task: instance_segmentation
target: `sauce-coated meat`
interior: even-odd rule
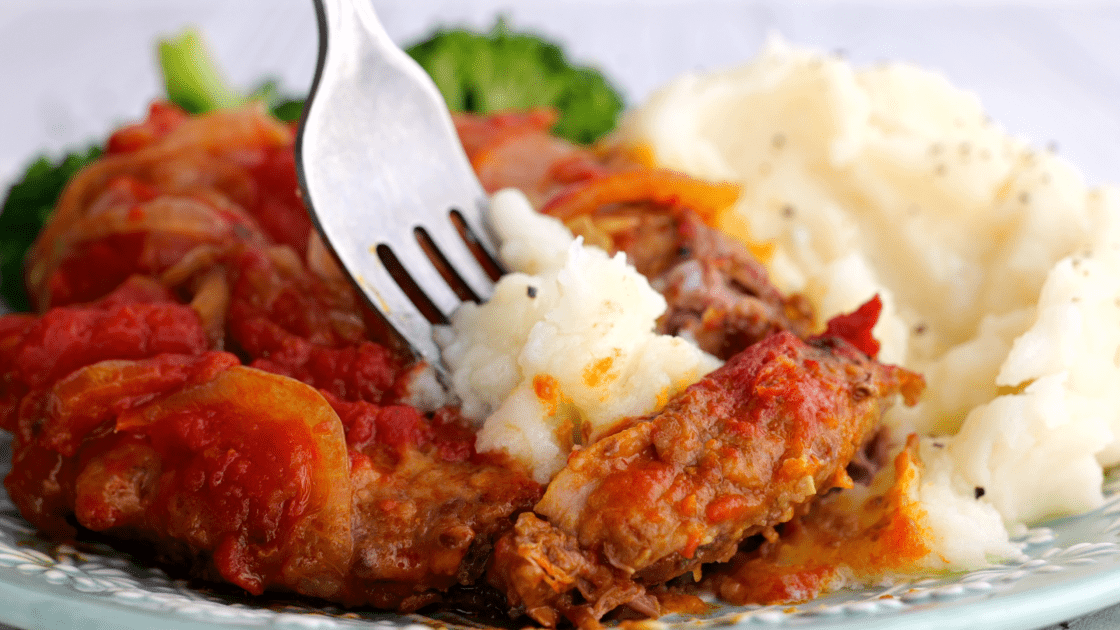
[[[783,296],[771,283],[765,269],[744,246],[727,235],[703,223],[694,212],[681,212],[675,218],[675,237],[671,253],[658,262],[659,270],[642,271],[651,279],[651,285],[665,296],[670,308],[659,320],[659,332],[690,337],[705,351],[725,359],[729,358],[748,346],[778,331],[787,330],[799,336],[807,336],[813,324],[813,311],[803,296]]]
[[[658,415],[631,420],[630,426],[573,454],[534,510],[559,532],[527,541],[520,522],[512,542],[499,543],[522,552],[495,556],[491,580],[512,587],[511,600],[529,611],[559,610],[576,622],[591,610],[600,615],[603,607],[591,599],[573,614],[572,591],[580,580],[527,580],[510,577],[535,572],[548,576],[552,568],[538,562],[554,553],[540,547],[561,539],[566,550],[573,540],[587,557],[585,574],[607,566],[639,584],[659,583],[699,568],[702,563],[728,560],[746,536],[773,532],[772,527],[789,520],[812,498],[832,488],[851,486],[844,467],[877,424],[883,403],[900,392],[912,402],[923,387],[920,377],[901,369],[876,363],[843,339],[827,337],[806,343],[786,331],[751,346],[671,401]],[[534,617],[540,623],[555,623],[553,616],[544,612]]]

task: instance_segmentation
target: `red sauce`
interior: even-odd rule
[[[247,205],[247,209],[267,235],[275,242],[289,245],[302,255],[306,252],[309,234],[313,227],[300,195],[293,153],[289,147],[272,147],[264,150],[259,161],[247,168],[254,187],[253,201]]]
[[[548,409],[550,414],[555,414],[560,401],[561,391],[560,385],[555,377],[547,374],[538,374],[534,376],[532,383],[534,392],[539,401]]]
[[[141,266],[140,261],[147,235],[141,232],[111,235],[82,244],[75,249],[73,255],[67,258],[52,276],[49,285],[51,305],[60,306],[94,300],[117,287]]]
[[[882,309],[882,300],[876,295],[852,313],[839,315],[828,321],[826,330],[822,337],[834,336],[844,339],[872,358],[876,357],[880,349],[880,343],[873,337],[872,330],[878,319]]]
[[[582,378],[586,387],[593,388],[602,386],[610,381],[610,371],[613,367],[614,357],[609,355],[587,365],[582,372]]]
[[[330,443],[330,435],[317,435],[306,413],[321,413],[326,405],[310,391],[242,367],[219,373],[213,380],[119,414],[116,423],[117,432],[143,436],[160,457],[162,469],[157,493],[146,511],[147,518],[160,524],[158,529],[205,547],[213,545],[214,563],[224,578],[252,593],[259,594],[274,573],[282,568],[269,559],[296,537],[301,523],[322,505],[322,491],[314,492],[314,485],[328,482],[324,474],[345,475],[345,468],[332,472],[332,462],[324,459],[324,447]]]
[[[789,566],[781,566],[759,561],[745,563],[736,573],[734,579],[721,582],[718,593],[721,598],[733,604],[742,605],[749,603],[776,604],[805,602],[829,590],[839,577],[837,567],[820,564]]]
[[[188,306],[171,303],[134,303],[109,306],[63,307],[50,310],[26,330],[18,347],[12,355],[12,377],[33,388],[46,386],[80,367],[106,359],[141,359],[164,353],[195,355],[207,350],[208,343],[197,314]]]
[[[111,135],[107,144],[106,153],[113,154],[133,152],[147,147],[164,137],[189,118],[187,113],[173,104],[163,101],[156,101],[150,105],[147,119],[139,123],[126,126]]]
[[[737,495],[725,495],[714,500],[709,504],[706,510],[706,515],[708,520],[713,523],[717,523],[735,518],[741,513],[751,506],[744,497]]]

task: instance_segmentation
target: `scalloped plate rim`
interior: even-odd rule
[[[1120,602],[1120,476],[1112,474],[1105,483],[1105,505],[1084,515],[1055,520],[1028,531],[1025,537],[1027,560],[942,578],[932,578],[888,586],[844,590],[795,607],[719,607],[707,615],[692,617],[672,616],[647,624],[654,627],[689,628],[722,627],[744,628],[765,627],[842,630],[872,630],[903,627],[909,630],[949,630],[982,627],[994,630],[1037,628],[1074,618]],[[235,598],[194,589],[181,580],[170,580],[161,570],[138,565],[125,555],[97,545],[90,550],[39,540],[0,489],[0,599],[9,605],[0,608],[0,623],[49,630],[75,630],[109,618],[116,626],[128,630],[155,627],[189,630],[273,627],[296,629],[364,628],[445,627],[455,623],[412,615],[353,611],[297,603],[284,608],[284,600]],[[6,474],[10,457],[8,439],[0,440],[0,473]]]

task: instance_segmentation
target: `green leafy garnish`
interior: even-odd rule
[[[59,161],[54,162],[45,157],[39,157],[28,169],[21,180],[11,187],[0,211],[0,295],[8,306],[15,310],[26,311],[31,307],[23,283],[23,264],[26,253],[52,212],[67,182],[82,167],[96,159],[101,153],[100,147],[91,147],[84,151],[72,153]]]
[[[552,131],[575,142],[590,143],[612,130],[624,103],[618,93],[598,71],[572,64],[558,45],[536,35],[510,32],[504,22],[499,21],[489,34],[479,34],[462,29],[443,30],[405,50],[430,74],[452,110],[481,113],[546,106],[557,108],[561,118]]]
[[[270,110],[273,116],[285,122],[293,122],[299,120],[302,113],[305,101],[304,99],[281,99],[270,105]]]

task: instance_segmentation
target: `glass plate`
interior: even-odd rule
[[[1054,521],[1028,531],[1023,538],[1027,559],[974,572],[863,589],[846,589],[800,606],[720,606],[702,617],[673,615],[643,625],[677,628],[764,627],[822,630],[893,628],[942,630],[984,628],[991,630],[1038,628],[1102,608],[1120,600],[1120,477],[1112,474],[1105,482],[1106,502],[1101,508],[1081,516]],[[61,544],[40,539],[4,493],[0,493],[0,602],[0,622],[44,630],[82,630],[110,623],[124,630],[155,628],[198,630],[205,628],[269,628],[320,630],[359,628],[384,630],[417,626],[467,628],[479,626],[466,619],[349,611],[297,599],[254,598],[173,578],[105,545],[88,543]],[[0,474],[7,474],[11,459],[10,440],[0,444]]]

